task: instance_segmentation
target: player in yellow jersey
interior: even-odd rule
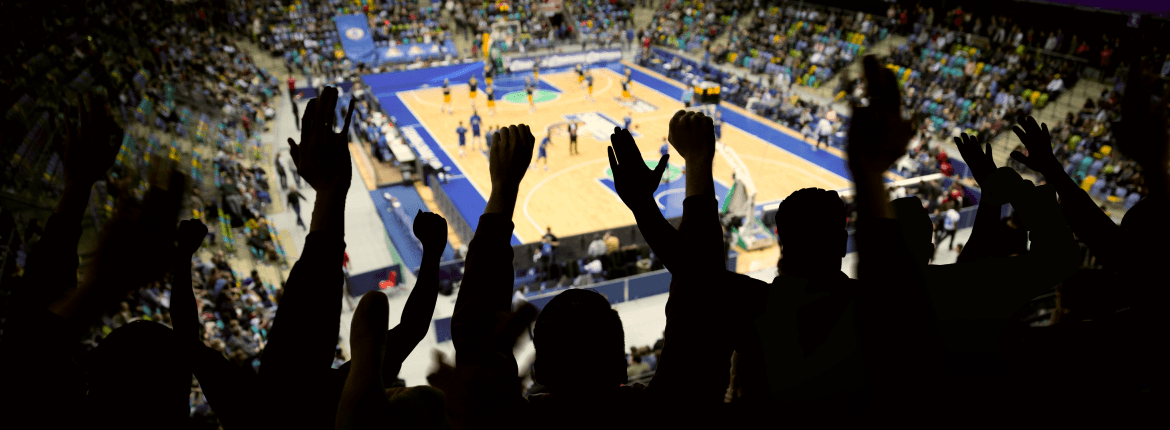
[[[450,114],[453,114],[453,109],[451,106],[451,100],[449,84],[449,79],[444,79],[443,88],[442,86],[443,94],[443,104],[441,107],[441,112],[445,111],[449,111]]]
[[[540,63],[541,60],[540,57],[535,57],[535,62],[533,66],[534,78],[535,81],[539,81],[539,77]]]
[[[583,85],[584,84],[585,76],[585,72],[583,68],[582,64],[579,63],[576,67],[576,71],[579,85]]]
[[[493,83],[493,72],[491,66],[485,65],[484,70],[485,83],[485,87],[490,87]]]
[[[530,105],[530,113],[535,112],[535,107],[533,99],[534,86],[531,80],[526,77],[525,90],[527,94],[527,98]]]
[[[470,87],[469,95],[473,109],[474,109],[476,96],[477,96],[477,89],[478,81],[473,75],[469,80],[469,89]]]
[[[593,89],[594,77],[590,72],[585,78],[588,89],[587,99],[592,103],[595,103],[595,99],[593,97]]]
[[[631,100],[630,88],[631,84],[631,80],[627,77],[621,81],[622,89],[622,99],[626,101]]]
[[[485,90],[485,94],[487,99],[487,103],[488,111],[489,115],[494,115],[495,111],[495,99],[494,90],[492,86],[486,86]]]

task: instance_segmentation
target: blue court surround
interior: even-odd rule
[[[370,191],[370,195],[378,211],[384,227],[392,242],[402,259],[405,267],[413,273],[417,273],[417,269],[421,266],[422,256],[422,250],[418,248],[413,239],[413,224],[404,226],[396,218],[389,201],[382,195],[388,192],[401,203],[401,210],[412,219],[418,210],[429,211],[424,202],[413,186],[409,185],[394,185]],[[445,248],[440,261],[448,261],[454,259],[454,252],[449,243]]]
[[[397,125],[402,128],[411,127],[421,136],[423,142],[443,165],[450,167],[450,173],[454,178],[440,187],[450,198],[458,211],[473,231],[477,228],[479,218],[486,208],[486,197],[464,175],[458,165],[435,140],[427,128],[399,98],[398,92],[440,86],[445,78],[464,82],[468,75],[474,74],[482,82],[483,62],[465,64],[417,70],[362,76],[364,80],[387,114],[397,119]],[[523,244],[514,234],[510,243],[514,245]]]
[[[782,149],[823,168],[839,176],[852,182],[847,164],[844,159],[827,151],[814,151],[812,146],[754,118],[749,117],[730,109],[720,106],[719,110],[722,114],[722,118],[725,124],[731,125],[759,138],[764,141],[778,148]],[[641,71],[634,69],[631,74],[636,84],[642,84],[677,100],[682,100],[683,89]],[[633,93],[636,97],[636,86]]]

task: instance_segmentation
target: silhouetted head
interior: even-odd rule
[[[915,260],[921,264],[927,264],[934,253],[933,238],[933,223],[918,197],[906,197],[897,199],[892,202],[897,220],[901,228],[905,244]]]
[[[840,270],[841,260],[846,253],[848,234],[845,228],[845,213],[844,204],[836,192],[817,188],[806,188],[794,192],[782,201],[775,215],[778,236],[783,247],[782,256],[778,265],[782,273],[801,276],[801,274]]]
[[[1120,225],[1125,245],[1123,250],[1125,254],[1120,263],[1124,266],[1119,268],[1124,273],[1128,272],[1132,275],[1144,274],[1143,276],[1149,277],[1170,258],[1170,249],[1163,245],[1170,239],[1170,226],[1167,222],[1166,214],[1170,209],[1170,199],[1156,197],[1146,197],[1127,211]]]
[[[156,322],[134,321],[111,332],[87,358],[89,421],[97,427],[121,427],[133,422],[146,423],[162,428],[184,427],[189,415],[189,398],[192,371],[180,361],[182,355],[174,341],[172,330]]]
[[[550,393],[575,396],[607,390],[627,382],[624,333],[620,317],[607,300],[599,294],[590,290],[570,289],[554,297],[541,311],[536,321],[533,340],[537,353],[534,380],[548,388]]]

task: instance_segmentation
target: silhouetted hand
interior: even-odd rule
[[[190,260],[192,255],[199,249],[208,231],[207,227],[201,221],[194,219],[180,221],[177,237],[178,246],[172,273],[172,294],[171,299],[172,325],[177,337],[183,341],[185,346],[195,345],[186,341],[196,341],[200,339],[201,326],[198,316],[198,307],[192,291],[191,269]]]
[[[1018,126],[1014,126],[1013,131],[1021,140],[1029,152],[1027,156],[1018,151],[1014,151],[1009,155],[1014,159],[1022,163],[1029,168],[1038,172],[1047,177],[1054,173],[1063,172],[1063,167],[1053,154],[1050,134],[1046,124],[1038,124],[1033,117],[1020,117]]]
[[[686,161],[697,162],[708,160],[713,160],[715,152],[715,141],[713,120],[700,112],[688,112],[680,109],[670,120],[669,127],[668,141]]]
[[[134,198],[124,198],[119,203],[114,216],[103,230],[98,253],[78,292],[54,304],[52,310],[62,316],[69,318],[80,312],[76,317],[81,324],[91,321],[111,302],[124,299],[127,292],[138,288],[150,281],[160,279],[172,265],[176,233],[175,222],[179,217],[186,177],[175,169],[175,163],[169,159],[155,164],[150,175],[151,186],[143,202],[139,204]]]
[[[123,129],[114,120],[107,106],[92,97],[87,97],[82,100],[74,113],[77,124],[67,118],[65,122],[65,184],[79,184],[87,186],[102,178],[113,163],[120,151]],[[85,104],[89,104],[88,110]]]
[[[529,165],[532,161],[533,150],[535,139],[527,125],[512,125],[501,129],[494,135],[489,158],[490,172],[493,190],[497,188],[504,189],[518,188],[519,184],[526,173]]]
[[[1021,191],[1032,186],[1030,182],[1025,180],[1015,171],[1009,168],[1005,167],[994,170],[987,175],[980,183],[983,188],[983,198],[981,203],[996,206],[1008,203],[1016,204],[1020,199]]]
[[[415,235],[422,243],[425,249],[429,249],[442,250],[447,243],[447,223],[444,218],[434,213],[428,212],[422,212],[421,208],[416,215],[413,225],[413,231]]]
[[[879,65],[877,59],[872,55],[866,55],[863,60],[867,89],[868,106],[853,105],[853,117],[848,136],[848,146],[847,150],[849,162],[853,169],[859,169],[872,173],[882,173],[906,153],[906,147],[915,134],[915,119],[906,120],[901,117],[902,103],[897,81],[892,71]]]
[[[648,168],[633,138],[628,131],[615,126],[614,132],[611,136],[611,145],[608,149],[609,162],[614,179],[614,184],[619,196],[628,207],[633,208],[635,204],[642,202],[648,199],[653,199],[653,194],[660,184],[662,176],[668,165],[669,154],[662,155],[655,169]]]
[[[383,361],[386,357],[387,339],[386,333],[389,319],[389,308],[386,296],[382,292],[372,291],[363,296],[353,316],[351,327],[351,353],[350,368],[338,406],[335,429],[368,428],[392,428],[394,423],[388,412],[389,405],[383,380]]]
[[[297,144],[292,138],[288,139],[291,157],[300,175],[319,193],[334,193],[344,196],[349,187],[351,176],[350,156],[348,146],[348,131],[355,106],[355,100],[351,100],[341,134],[333,131],[338,93],[335,87],[326,87],[322,95],[309,101],[303,116],[301,134],[301,145]]]
[[[191,219],[187,220],[182,220],[179,225],[178,238],[178,257],[189,259],[200,247],[208,232],[207,226],[197,219]]]
[[[972,173],[976,180],[982,185],[985,181],[997,168],[992,157],[992,147],[990,143],[986,143],[986,153],[983,149],[983,146],[976,137],[964,133],[959,137],[955,137],[954,140],[962,156],[970,168]]]

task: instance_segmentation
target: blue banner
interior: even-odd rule
[[[351,15],[340,15],[334,17],[338,33],[341,37],[341,43],[347,57],[356,62],[373,62],[376,58],[374,42],[368,26],[367,17],[363,14],[355,14]]]
[[[426,60],[438,60],[443,58],[449,54],[456,57],[458,56],[457,49],[453,42],[449,40],[444,44],[431,43],[403,44],[391,47],[380,47],[377,51],[377,59],[379,64],[386,63],[401,63],[412,62],[420,58]]]

